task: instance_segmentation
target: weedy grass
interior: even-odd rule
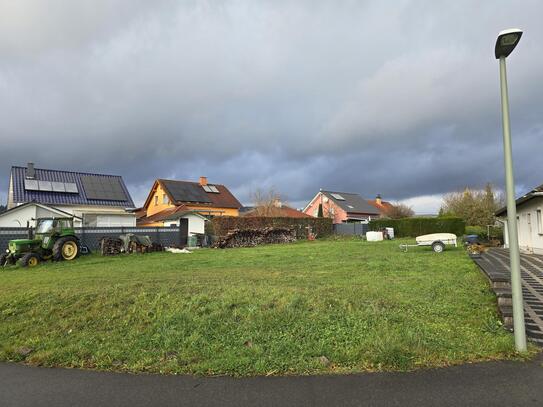
[[[0,273],[0,359],[37,365],[170,374],[230,375],[234,376],[333,373],[390,370],[402,371],[486,360],[526,357],[514,354],[513,336],[502,328],[496,310],[496,301],[485,279],[462,249],[450,248],[440,255],[419,247],[404,253],[398,249],[398,241],[369,243],[356,239],[331,239],[321,241],[226,250],[200,249],[191,254],[158,253],[115,257],[85,256],[74,262],[48,263],[33,269],[9,268]]]

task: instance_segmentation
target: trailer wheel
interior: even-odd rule
[[[5,253],[4,253],[0,255],[0,267],[3,267],[7,265],[7,256],[9,256]]]
[[[440,253],[444,251],[445,249],[445,245],[441,242],[437,241],[439,242],[436,242],[432,243],[432,250],[437,253]]]
[[[40,258],[38,254],[34,253],[28,253],[24,255],[23,256],[20,261],[22,266],[25,267],[33,267],[37,266],[40,262]]]
[[[72,260],[79,256],[80,252],[80,248],[78,239],[70,236],[59,239],[54,245],[53,248],[53,259],[57,261],[64,260]]]

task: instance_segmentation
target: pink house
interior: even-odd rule
[[[322,206],[322,212],[323,216],[333,218],[333,223],[359,222],[369,220],[380,217],[380,210],[370,204],[358,194],[352,193],[325,191],[321,189],[317,194],[308,204],[304,209],[303,212],[314,217],[318,217],[320,207]]]

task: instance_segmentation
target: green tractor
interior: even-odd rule
[[[8,250],[4,253],[0,255],[0,267],[15,264],[18,260],[23,267],[34,267],[43,261],[52,260],[56,261],[67,260],[73,260],[79,256],[80,252],[80,240],[76,237],[73,225],[73,218],[40,218],[36,220],[35,233],[30,227],[28,239],[19,239],[10,241]]]

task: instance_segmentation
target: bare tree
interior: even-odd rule
[[[256,216],[267,216],[269,217],[278,216],[282,213],[280,209],[284,204],[280,195],[272,186],[269,190],[265,191],[258,189],[252,194],[254,209],[252,213]]]
[[[389,218],[393,219],[397,219],[410,217],[414,216],[414,212],[412,208],[405,204],[399,203],[395,203],[397,204],[392,204],[384,209],[384,215]]]

